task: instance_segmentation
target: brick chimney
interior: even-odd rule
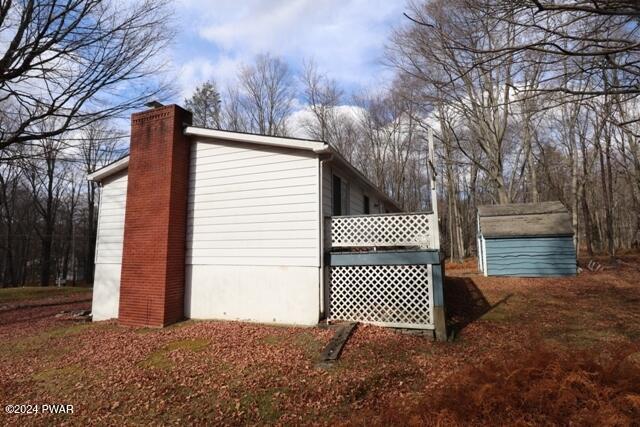
[[[186,218],[188,198],[190,151],[189,139],[183,135],[183,126],[191,124],[191,113],[175,105],[168,105],[133,114],[131,118],[131,136],[121,278],[119,309],[119,320],[122,325],[160,327],[182,320],[184,314]]]

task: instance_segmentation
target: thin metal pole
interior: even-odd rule
[[[435,166],[435,154],[433,132],[432,128],[428,126],[428,165],[431,189],[431,203],[435,230],[432,234],[433,249],[440,249],[439,220],[438,212],[437,189],[437,174]]]

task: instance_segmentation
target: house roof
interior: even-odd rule
[[[478,207],[478,214],[480,225],[480,234],[486,238],[538,236],[566,236],[573,235],[573,229],[570,214],[561,202],[526,203],[499,205],[487,205]]]
[[[288,137],[270,136],[257,134],[227,131],[203,128],[190,126],[185,129],[184,134],[188,136],[196,136],[213,138],[222,140],[256,144],[260,145],[271,146],[312,151],[318,153],[328,152],[329,148],[329,144],[320,141],[305,139]]]
[[[120,171],[128,168],[129,158],[128,154],[127,155],[95,171],[87,176],[87,180],[92,181],[99,182],[112,175]]]
[[[211,138],[222,140],[253,144],[265,146],[278,147],[299,150],[310,151],[316,154],[330,154],[333,161],[337,162],[348,169],[367,185],[383,201],[390,204],[400,211],[399,205],[376,186],[361,172],[344,158],[340,154],[336,149],[329,144],[321,141],[288,137],[281,137],[247,133],[218,130],[190,126],[185,128],[184,134],[188,136]],[[88,180],[99,182],[119,171],[128,168],[129,156],[126,156],[88,175]]]

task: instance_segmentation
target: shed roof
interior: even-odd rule
[[[498,205],[488,205],[478,206],[478,213],[480,217],[491,216],[501,216],[524,215],[555,213],[567,213],[567,210],[561,202],[557,201],[549,201],[551,202],[529,203],[517,203]]]
[[[542,203],[526,203],[499,205],[487,205],[478,207],[481,235],[486,238],[538,236],[566,236],[573,235],[573,229],[569,213],[561,202],[544,202]]]

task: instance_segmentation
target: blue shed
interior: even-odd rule
[[[575,275],[577,270],[576,255],[573,239],[573,231],[570,214],[561,202],[543,202],[479,206],[477,219],[478,255],[479,270],[486,276],[520,276],[524,277],[547,276],[560,276]]]

